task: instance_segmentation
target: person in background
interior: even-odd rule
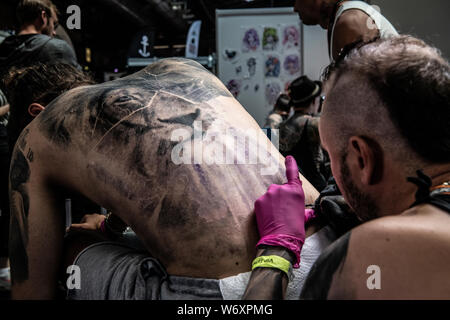
[[[55,5],[49,0],[21,0],[17,6],[16,13],[18,24],[17,34],[7,37],[0,45],[0,77],[4,77],[10,68],[15,67],[17,68],[24,67],[38,63],[64,63],[72,65],[79,68],[74,51],[65,41],[54,38],[56,34],[55,30],[58,25],[58,11]]]
[[[285,94],[281,94],[277,100],[273,110],[269,115],[266,121],[264,128],[277,129],[279,128],[280,124],[286,120],[289,116],[291,108],[290,100],[289,96]]]
[[[7,131],[8,116],[9,106],[6,98],[2,91],[0,91],[0,291],[7,291],[10,286],[10,280],[8,264],[8,244],[9,214],[8,183],[9,153]]]
[[[7,218],[9,215],[8,179],[9,159],[9,153],[7,131],[7,125],[9,113],[9,104],[4,94],[0,89],[0,292],[3,291],[7,292],[10,287],[10,275],[8,265],[8,251],[7,242],[9,224]],[[0,30],[0,45],[10,34],[7,32]]]
[[[372,6],[370,5],[370,1],[350,0],[296,0],[294,8],[294,11],[298,13],[303,24],[308,25],[319,25],[324,29],[328,30],[329,57],[333,62],[345,46],[358,41],[362,41],[366,42],[378,37],[382,39],[386,39],[393,36],[397,36],[398,32],[386,18]]]
[[[322,91],[322,83],[319,81],[312,81],[306,76],[302,76],[292,82],[289,88],[289,94],[294,112],[294,115],[285,122],[279,125],[279,142],[280,152],[285,156],[292,155],[299,164],[300,172],[314,185],[317,190],[321,191],[326,187],[329,176],[329,170],[327,167],[327,157],[320,145],[319,128],[319,119],[318,114],[323,98],[321,95]]]

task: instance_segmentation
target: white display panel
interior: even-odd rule
[[[305,53],[304,40],[304,29],[298,15],[291,8],[284,8],[216,10],[218,76],[259,124],[263,126],[267,116],[272,109],[276,99],[280,93],[284,92],[290,82],[310,70],[317,74],[307,74],[314,80],[319,78],[319,70],[328,63],[328,58],[323,62],[323,54],[326,54],[326,32],[316,28],[307,27],[308,32],[313,31],[314,35],[307,34],[308,39],[313,38],[315,42],[313,46],[315,50],[325,50],[318,61],[308,54],[314,61],[305,61]],[[323,34],[323,39],[319,36]]]

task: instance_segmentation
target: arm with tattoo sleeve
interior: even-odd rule
[[[41,174],[36,165],[37,160],[31,144],[28,140],[28,128],[22,134],[17,144],[12,158],[10,176],[10,194],[11,212],[9,253],[11,266],[12,288],[12,299],[46,299],[53,298],[56,292],[57,274],[62,248],[64,230],[63,225],[64,215],[58,215],[56,197]],[[60,232],[56,231],[59,227]],[[39,185],[44,187],[35,187]]]

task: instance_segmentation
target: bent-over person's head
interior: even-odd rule
[[[438,50],[411,36],[401,36],[385,40],[379,40],[352,51],[342,60],[332,67],[325,85],[327,95],[320,124],[320,134],[323,145],[330,154],[333,174],[346,199],[362,220],[369,220],[384,215],[402,212],[414,203],[414,194],[417,190],[416,186],[407,182],[407,177],[416,176],[416,170],[423,170],[431,179],[450,171],[450,66]]]
[[[8,126],[8,130],[10,150],[12,150],[17,139],[22,131],[50,102],[63,93],[74,88],[86,85],[94,84],[93,79],[88,75],[68,64],[54,64],[48,65],[39,63],[29,67],[10,70],[5,80],[5,85],[7,97],[10,104],[10,116]]]
[[[16,11],[16,18],[18,23],[19,31],[30,25],[34,25],[36,29],[39,33],[47,35],[52,37],[56,35],[56,30],[58,23],[58,11],[55,5],[49,0],[21,0],[18,4]]]

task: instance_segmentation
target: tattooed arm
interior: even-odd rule
[[[331,286],[333,278],[339,267],[344,263],[351,233],[349,232],[326,249],[318,259],[312,268],[304,284],[302,292],[301,299],[318,299],[323,300],[327,299]],[[253,271],[245,293],[242,299],[249,300],[257,300],[261,299],[268,300],[276,300],[285,298],[288,281],[287,275],[283,272],[277,269],[269,268],[258,268]],[[267,246],[258,250],[258,256],[267,255],[277,255],[283,257],[292,263],[296,260],[289,251],[281,247],[271,247]]]
[[[244,300],[280,300],[285,298],[286,291],[288,284],[288,277],[284,272],[278,269],[268,268],[256,268],[252,273],[249,283],[243,297]],[[292,264],[295,264],[295,256],[286,249],[282,247],[260,246],[260,247],[257,253],[257,257],[262,256],[276,255],[284,258]]]
[[[22,134],[17,144],[12,158],[10,176],[10,198],[11,208],[10,241],[9,253],[11,266],[12,286],[12,299],[46,299],[55,297],[57,278],[57,271],[60,265],[59,261],[61,254],[64,228],[60,228],[58,233],[58,226],[62,226],[64,215],[59,214],[56,202],[57,196],[52,191],[44,176],[43,168],[38,163],[32,145],[28,140],[28,128]]]

